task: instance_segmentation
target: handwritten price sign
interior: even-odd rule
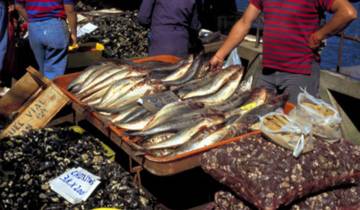
[[[86,200],[96,188],[100,183],[100,177],[94,175],[79,166],[78,168],[74,168],[67,171],[49,182],[51,189],[60,195],[73,204],[76,204]]]

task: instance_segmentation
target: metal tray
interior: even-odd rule
[[[136,162],[142,167],[151,173],[158,176],[169,176],[200,166],[200,158],[203,153],[213,148],[239,140],[248,136],[257,134],[261,131],[256,131],[237,137],[225,140],[209,146],[192,151],[169,157],[155,157],[147,155],[143,156],[136,156],[136,152],[130,145],[133,140],[124,134],[124,130],[113,125],[102,119],[102,117],[98,113],[89,111],[84,103],[78,100],[71,92],[67,91],[67,85],[81,73],[74,73],[59,77],[53,81],[59,86],[59,87],[72,101],[72,107],[75,112],[75,120],[78,118],[85,119],[97,128],[113,142],[129,155],[130,158]],[[154,57],[146,57],[148,58],[134,60],[135,62],[158,61],[174,63],[178,60],[172,56],[156,56]]]

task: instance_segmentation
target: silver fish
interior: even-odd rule
[[[189,81],[195,77],[200,68],[202,64],[203,60],[202,58],[203,54],[199,54],[194,60],[191,65],[188,71],[186,71],[184,75],[179,78],[175,80],[170,80],[166,81],[166,79],[163,80],[165,85],[177,85],[185,83]]]
[[[167,140],[163,142],[146,147],[145,149],[149,150],[160,149],[170,148],[179,146],[187,142],[196,134],[203,129],[211,127],[215,125],[223,123],[224,119],[223,117],[217,116],[213,116],[203,120],[199,123],[194,126],[190,127],[179,132],[174,136]]]
[[[124,118],[122,121],[124,123],[130,122],[134,120],[139,120],[137,119],[144,117],[147,113],[148,115],[149,111],[143,108],[136,110],[130,115]]]
[[[111,119],[111,122],[115,123],[119,122],[123,122],[123,118],[124,119],[130,115],[132,115],[132,114],[140,109],[142,109],[142,107],[138,105],[131,105],[129,108],[123,111],[122,111],[116,115]]]
[[[228,118],[229,118],[236,115],[240,116],[261,105],[265,103],[270,97],[272,95],[267,89],[263,88],[255,88],[252,92],[250,97],[248,101],[244,103],[244,105],[240,107],[229,111],[225,113],[225,117]]]
[[[110,87],[103,97],[101,101],[98,105],[94,106],[98,109],[105,108],[109,105],[116,101],[116,100],[124,95],[134,87],[136,87],[136,86],[144,81],[144,77],[134,77],[132,78],[128,78],[117,81]]]
[[[201,103],[195,103],[191,101],[186,101],[188,102],[176,102],[168,104],[156,113],[154,117],[144,129],[143,131],[149,130],[150,129],[164,122],[168,119],[178,116],[182,114],[190,112],[197,109],[203,108],[203,104]]]
[[[212,94],[216,92],[226,83],[227,83],[231,76],[241,69],[239,66],[231,66],[227,68],[220,71],[217,75],[213,77],[212,81],[201,87],[184,95],[182,98],[187,99],[195,97],[203,96]]]
[[[93,73],[99,69],[105,66],[106,65],[108,65],[108,63],[101,63],[99,64],[90,66],[84,70],[81,74],[68,85],[68,90],[73,91],[71,92],[76,92],[81,88],[81,84]]]
[[[194,138],[185,144],[181,146],[174,151],[172,155],[176,155],[187,152],[202,148],[213,144],[219,141],[215,138],[206,138],[209,136],[213,133],[214,133],[222,127],[223,126],[216,125],[218,126],[215,126],[205,129],[197,134]]]
[[[113,75],[121,73],[125,74],[127,71],[125,66],[120,66],[122,67],[110,68],[106,70],[103,70],[103,73],[100,74],[95,78],[91,80],[91,78],[92,76],[87,79],[82,85],[81,90],[77,93],[75,94],[80,97],[81,97],[82,93],[92,89],[99,84],[102,85],[103,82],[104,84],[104,81],[108,82],[108,81]]]
[[[100,75],[107,71],[107,70],[118,67],[118,66],[113,63],[107,63],[109,64],[105,65],[102,67],[98,69],[88,76],[82,84],[81,82],[81,88],[78,90],[80,91],[95,79]],[[75,92],[74,91],[72,92],[77,93],[79,92]]]
[[[145,96],[164,90],[164,86],[160,84],[151,84],[147,82],[141,82],[132,88],[125,94],[122,96],[118,98],[112,104],[105,106],[107,107],[102,107],[102,110],[105,110],[111,112],[115,112],[122,107],[135,102],[139,99]]]
[[[234,94],[239,85],[243,75],[243,74],[242,70],[241,72],[237,72],[231,76],[228,83],[223,86],[219,91],[211,95],[210,95],[192,99],[195,101],[197,101],[205,104],[205,106],[218,105],[223,103],[224,102]]]
[[[242,105],[249,99],[250,95],[250,91],[247,91],[243,92],[236,92],[226,101],[221,104],[217,105],[210,106],[208,107],[217,110],[226,112]]]
[[[191,66],[193,62],[193,56],[192,56],[189,62],[180,67],[180,68],[168,76],[163,79],[160,80],[163,82],[169,82],[177,80],[181,78],[186,75],[186,74],[190,69]]]
[[[144,130],[146,131],[141,131],[133,133],[131,133],[131,135],[136,136],[145,136],[157,134],[164,132],[175,132],[194,125],[198,123],[204,119],[199,117],[191,120],[186,121],[182,120],[175,120],[167,122],[165,122],[150,129]]]
[[[163,133],[155,135],[147,139],[146,138],[142,144],[143,147],[147,147],[147,146],[160,143],[167,140],[175,135],[175,133],[167,132],[169,133]]]
[[[109,87],[105,87],[101,89],[99,89],[99,90],[95,92],[90,95],[86,96],[86,97],[81,99],[81,101],[88,104],[89,105],[94,105],[100,102],[105,93],[108,91]]]
[[[171,87],[173,91],[176,91],[178,96],[181,98],[182,98],[188,93],[198,89],[212,81],[213,79],[212,75],[208,75],[207,77],[201,79],[191,80],[191,81],[178,86],[175,86]]]
[[[115,82],[126,78],[137,77],[142,77],[146,75],[147,74],[146,72],[130,71],[118,71],[113,74],[110,71],[105,73],[101,76],[106,75],[110,75],[101,81],[101,79],[98,80],[98,82],[94,82],[90,85],[80,91],[77,95],[77,97],[82,98],[87,96],[90,95],[98,90],[108,86],[110,86],[115,83]]]
[[[115,125],[121,128],[128,130],[142,130],[151,119],[153,117],[150,115],[146,117],[145,118],[134,121],[133,121],[126,123],[115,123]]]

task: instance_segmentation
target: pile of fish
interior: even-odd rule
[[[97,42],[101,43],[105,45],[104,57],[111,58],[123,58],[142,57],[147,55],[148,47],[148,42],[147,38],[148,30],[137,23],[137,11],[123,11],[123,12],[114,14],[94,16],[91,19],[91,23],[99,27],[92,33],[83,36],[78,39],[79,43],[93,42]]]
[[[274,93],[264,88],[257,88],[250,91],[251,79],[242,81],[244,70],[239,65],[230,66],[217,72],[212,72],[208,70],[203,53],[196,56],[190,56],[174,64],[163,64],[154,62],[141,64],[122,64],[106,63],[91,67],[86,70],[68,86],[70,91],[93,110],[98,112],[108,121],[117,126],[126,130],[126,134],[130,136],[142,136],[142,140],[132,143],[133,147],[139,150],[139,154],[151,154],[155,156],[171,156],[201,148],[229,138],[234,137],[249,131],[249,127],[258,121],[260,116],[272,111],[282,106],[287,98],[283,95],[276,97]],[[142,98],[166,90],[173,91],[180,99],[166,105],[156,112],[149,111],[138,103]]]
[[[0,209],[46,209],[50,210],[75,209],[92,209],[98,207],[111,207],[130,210],[141,209],[151,209],[152,201],[145,196],[144,192],[135,185],[130,174],[123,169],[120,165],[106,157],[105,152],[98,140],[91,136],[87,135],[82,135],[68,128],[62,128],[58,129],[43,129],[29,132],[27,135],[4,139],[0,141]],[[50,189],[49,181],[73,167],[81,167],[98,176],[101,178],[101,183],[86,201],[76,205],[72,205]]]

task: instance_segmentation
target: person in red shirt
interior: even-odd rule
[[[251,0],[243,16],[233,27],[227,39],[210,61],[211,69],[217,69],[222,65],[225,58],[244,38],[248,32],[253,22],[262,11],[264,15],[263,48],[263,68],[262,73],[258,79],[256,86],[264,86],[270,89],[275,89],[278,93],[285,92],[289,93],[289,102],[296,104],[297,96],[303,87],[312,95],[317,96],[319,91],[320,59],[318,49],[322,41],[329,36],[335,34],[343,29],[353,20],[357,17],[357,13],[354,7],[346,0],[315,0],[311,1],[297,0]],[[332,19],[321,27],[320,20],[325,11],[334,13]]]
[[[40,70],[44,75],[50,79],[53,79],[58,76],[63,74],[67,65],[67,57],[68,45],[71,44],[76,45],[77,41],[77,24],[76,13],[74,9],[75,0],[15,0],[16,9],[18,10],[20,14],[28,23],[29,39],[32,50],[33,51]],[[69,43],[69,36],[70,38],[72,43]]]

